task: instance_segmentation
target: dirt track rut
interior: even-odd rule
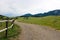
[[[18,40],[60,40],[60,32],[59,32],[55,30],[53,30],[49,28],[43,26],[32,24],[25,23],[17,22],[18,21],[14,22],[22,28],[22,32],[21,33],[18,37]]]

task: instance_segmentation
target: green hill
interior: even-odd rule
[[[14,18],[15,17],[9,17],[1,15],[0,16],[0,20],[4,20],[9,19],[10,20]]]
[[[6,19],[8,17],[1,15],[0,16],[0,21],[2,19]]]

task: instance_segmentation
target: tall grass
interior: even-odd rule
[[[14,23],[13,29],[11,28],[12,29],[8,29],[8,37],[6,39],[6,34],[5,36],[6,31],[0,33],[0,40],[9,40],[11,38],[9,37],[14,37],[20,33],[21,31],[20,27],[15,24]],[[0,23],[0,30],[5,28],[6,27],[6,23]],[[11,23],[9,21],[8,26],[11,26]]]
[[[36,24],[42,25],[49,26],[58,30],[60,30],[60,16],[47,16],[45,17],[30,17],[29,19],[25,19],[22,17],[18,18],[17,20],[21,22],[31,23]]]

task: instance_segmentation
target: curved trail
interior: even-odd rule
[[[22,31],[20,35],[18,36],[18,40],[60,40],[60,32],[53,30],[49,28],[37,25],[33,24],[30,24],[18,22],[16,20],[15,24],[19,25],[22,29]]]

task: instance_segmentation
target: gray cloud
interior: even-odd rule
[[[4,14],[11,13],[15,15],[21,15],[25,13],[32,13],[33,14],[41,12],[46,12],[51,10],[60,9],[60,0],[0,0],[0,14]]]

